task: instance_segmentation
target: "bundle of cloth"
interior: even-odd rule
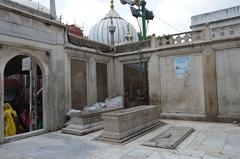
[[[102,109],[103,108],[118,108],[123,107],[123,97],[121,96],[112,96],[114,97],[110,97],[105,100],[105,102],[99,102],[94,104],[90,106],[85,106],[83,110],[83,111],[90,112],[96,112]],[[66,115],[68,116],[66,117],[70,117],[71,115],[72,114],[81,112],[81,110],[78,110],[72,109],[68,111]]]
[[[84,109],[84,111],[92,112],[96,112],[101,109],[106,107],[110,108],[123,107],[123,97],[121,96],[117,96],[113,97],[110,97],[106,99],[105,98],[105,102],[99,102],[91,106],[86,106]]]

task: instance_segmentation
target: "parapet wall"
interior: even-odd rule
[[[212,12],[207,13],[194,16],[191,19],[191,28],[194,30],[199,27],[207,24],[218,23],[227,23],[228,21],[232,21],[229,23],[239,23],[240,13],[240,6],[236,6],[234,7],[225,9]]]
[[[240,17],[240,6],[236,6],[236,7],[229,8],[217,11],[207,13],[194,16],[191,19],[191,25],[193,26],[207,23],[214,22],[222,20],[225,20],[233,18]]]
[[[9,6],[12,7],[19,9],[23,11],[29,12],[29,13],[40,16],[46,18],[50,19],[50,13],[48,14],[35,9],[29,7],[13,1],[9,0],[2,0],[1,2],[4,4]]]

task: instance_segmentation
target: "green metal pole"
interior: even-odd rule
[[[143,36],[143,40],[146,40],[146,31],[147,33],[146,28],[146,10],[145,5],[146,7],[146,1],[144,0],[141,1],[142,15],[142,28]]]

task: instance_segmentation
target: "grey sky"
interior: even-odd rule
[[[240,4],[240,0],[146,0],[148,9],[153,11],[155,15],[161,19],[156,18],[148,24],[148,34],[156,33],[156,35],[169,34],[175,33],[181,31],[188,31],[191,23],[191,16],[208,12],[221,9],[235,6]],[[110,0],[56,0],[57,10],[57,14],[63,16],[63,21],[69,24],[76,23],[82,26],[84,25],[84,32],[86,36],[92,26],[103,18],[110,8]],[[131,23],[139,30],[138,24],[136,19],[132,16],[128,5],[122,5],[119,1],[121,0],[115,0],[115,9],[123,18]],[[39,0],[39,2],[49,6],[49,0]],[[164,22],[169,24],[180,31],[177,31],[164,23]]]

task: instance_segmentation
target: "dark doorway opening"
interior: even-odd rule
[[[10,60],[7,64],[5,68],[4,75],[4,133],[5,137],[12,136],[37,130],[43,128],[43,83],[42,72],[39,66],[36,61],[32,58],[25,55],[18,55]]]
[[[105,102],[105,100],[108,96],[108,79],[107,68],[107,64],[103,63],[98,63],[97,61],[96,65],[97,81],[97,101],[100,102]]]
[[[148,105],[149,103],[149,99],[148,80],[148,73],[147,62],[142,62],[144,63],[138,63],[124,64],[124,103],[126,108],[134,107],[142,105]]]

